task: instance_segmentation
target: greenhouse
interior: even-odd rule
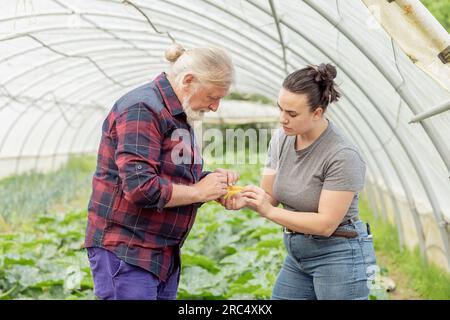
[[[116,101],[135,88],[150,82],[170,66],[164,57],[167,48],[176,42],[187,49],[201,47],[221,47],[231,56],[235,70],[234,82],[217,111],[207,113],[203,122],[203,132],[195,131],[205,148],[211,137],[204,134],[210,127],[217,133],[238,129],[271,132],[279,126],[278,94],[284,79],[294,71],[308,66],[329,63],[336,66],[341,98],[327,109],[326,116],[357,146],[366,164],[365,184],[360,196],[361,219],[370,222],[373,232],[379,278],[369,297],[373,299],[450,299],[450,46],[449,25],[437,20],[429,5],[437,2],[450,22],[450,5],[448,1],[386,0],[219,0],[91,0],[0,0],[0,299],[94,299],[93,283],[83,243],[85,235],[87,211],[102,133],[102,125]],[[197,219],[182,249],[182,267],[177,299],[269,299],[285,254],[281,227],[260,217],[251,210],[228,211],[217,203],[208,203],[198,209]],[[230,161],[226,163],[203,151],[205,169],[226,168],[240,173],[239,186],[259,185],[267,149],[269,138],[259,145],[257,163]],[[411,287],[397,293],[408,281]],[[391,280],[397,288],[386,289]],[[245,152],[256,151],[247,145]]]

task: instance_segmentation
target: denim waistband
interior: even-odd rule
[[[339,225],[335,232],[338,231],[356,231],[359,235],[355,238],[359,238],[371,236],[369,233],[368,226],[362,220],[358,219],[356,221],[354,220],[349,221],[349,223]],[[328,237],[316,235],[312,235],[296,232],[283,232],[286,234],[298,234],[306,236],[311,236],[321,238],[326,238]],[[285,228],[282,229],[285,230]]]

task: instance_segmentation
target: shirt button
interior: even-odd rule
[[[142,169],[142,165],[137,165],[137,169],[140,169],[138,170]]]

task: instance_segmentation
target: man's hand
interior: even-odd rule
[[[199,198],[199,202],[206,202],[217,199],[223,196],[227,193],[227,176],[218,172],[214,172],[209,174],[193,186],[195,188]]]
[[[227,177],[227,181],[226,181],[228,186],[232,186],[232,185],[236,184],[239,179],[239,173],[235,171],[225,169],[221,168],[217,168],[214,172],[222,174],[226,176]],[[223,196],[215,200],[218,202],[222,205],[225,206],[225,203],[226,201]]]
[[[227,185],[231,186],[236,184],[239,179],[239,173],[235,171],[219,168],[217,168],[214,172],[222,174],[226,176],[227,178]]]

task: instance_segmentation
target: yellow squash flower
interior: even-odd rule
[[[243,187],[239,186],[228,186],[227,189],[228,191],[224,198],[225,200],[229,197],[233,196],[235,194],[239,193],[243,191]]]

